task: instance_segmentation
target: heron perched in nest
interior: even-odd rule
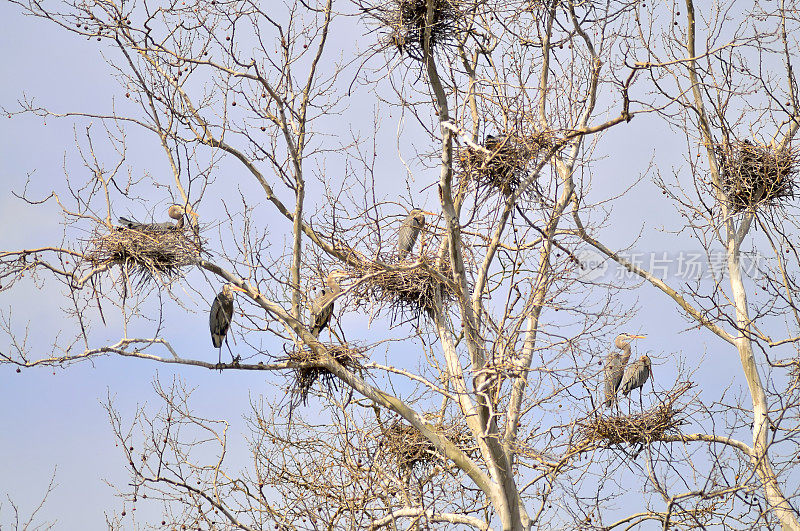
[[[178,222],[174,223],[170,222],[154,223],[144,223],[135,221],[125,217],[119,217],[122,228],[147,232],[166,232],[170,230],[181,230],[184,226],[185,220],[185,216],[187,209],[180,205],[174,204],[168,208],[168,216]]]
[[[611,352],[606,359],[604,371],[605,381],[605,398],[604,405],[611,406],[616,400],[616,394],[624,377],[625,369],[631,355],[631,341],[635,339],[645,338],[647,336],[622,333],[616,337],[614,343],[616,347],[622,351],[622,356],[617,352]]]
[[[403,221],[398,232],[398,238],[397,253],[401,261],[412,250],[420,232],[424,227],[426,222],[425,218],[425,214],[434,215],[433,213],[413,208]]]
[[[635,389],[639,388],[641,393],[641,389],[652,374],[651,365],[651,359],[646,355],[643,356],[626,369],[619,388],[623,395],[626,395]]]
[[[311,324],[309,331],[314,337],[318,337],[321,332],[328,326],[334,309],[334,299],[343,290],[336,279],[346,277],[345,271],[333,271],[327,276],[326,281],[327,288],[320,289],[317,294],[311,305]]]
[[[493,150],[499,146],[501,139],[499,136],[491,135],[493,134],[489,134],[485,136],[484,147],[489,150]]]
[[[244,292],[246,291],[238,287],[231,283],[228,283],[223,286],[222,291],[217,294],[212,304],[209,317],[209,323],[212,341],[213,346],[219,349],[219,364],[221,364],[221,350],[222,344],[226,339],[226,335],[232,321],[234,311],[233,300],[233,290]]]

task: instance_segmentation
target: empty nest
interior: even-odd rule
[[[358,259],[351,262],[349,273],[362,279],[352,289],[360,305],[367,302],[388,308],[393,319],[399,315],[410,314],[411,318],[418,319],[423,312],[433,314],[437,293],[441,296],[443,303],[450,301],[455,296],[450,283],[453,277],[449,264],[439,264],[435,255],[420,256],[421,265],[409,270],[387,271],[375,263],[364,259]]]
[[[514,194],[520,185],[529,175],[529,165],[537,156],[540,150],[552,148],[551,134],[541,133],[529,139],[511,136],[488,138],[484,146],[490,153],[467,146],[459,150],[457,156],[462,176],[470,179],[480,188],[486,187],[495,189],[507,196]]]
[[[143,228],[131,229],[118,226],[109,231],[106,225],[99,225],[89,241],[90,249],[87,255],[93,266],[118,265],[122,268],[126,275],[136,280],[136,285],[141,286],[154,279],[163,283],[170,281],[179,275],[182,268],[196,264],[201,257],[203,251],[200,238],[197,233],[186,228]]]
[[[716,150],[720,168],[722,188],[734,212],[739,212],[757,204],[776,205],[781,199],[794,197],[794,176],[797,171],[797,158],[793,150],[787,147],[775,148],[765,145],[756,145],[747,140],[718,144]]]
[[[291,393],[300,399],[294,405],[301,403],[305,405],[310,391],[317,380],[321,381],[324,388],[331,392],[336,390],[336,377],[327,369],[320,365],[321,358],[311,349],[294,350],[289,353],[288,361],[294,364],[294,385]],[[364,348],[352,347],[346,344],[325,344],[324,346],[328,353],[343,367],[354,372],[363,373],[363,367],[360,361],[363,357]]]
[[[381,25],[388,29],[387,44],[396,47],[400,54],[406,53],[410,57],[419,61],[424,61],[424,38],[427,25],[427,0],[392,0],[380,5],[364,8],[378,20]],[[462,8],[463,0],[434,0],[432,19],[430,26],[430,45],[432,50],[443,46],[452,43],[459,31],[459,23],[462,17]]]
[[[438,451],[433,443],[425,437],[414,427],[399,420],[383,431],[380,444],[386,453],[394,459],[400,468],[407,470],[420,466],[425,466],[436,462],[440,462],[445,459]],[[474,444],[466,426],[451,424],[440,424],[435,427],[446,437],[469,455],[472,451]]]

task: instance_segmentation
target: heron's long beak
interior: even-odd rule
[[[433,212],[427,211],[422,211],[423,215],[424,214],[435,216],[439,214]]]
[[[632,335],[629,337],[634,338],[645,338],[648,336],[644,335]]]
[[[231,285],[231,289],[237,291],[243,292],[244,293],[248,293],[248,291],[244,289],[234,285]]]

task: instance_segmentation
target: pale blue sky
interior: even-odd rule
[[[9,495],[26,515],[38,502],[55,468],[57,485],[38,521],[57,521],[57,529],[100,529],[105,527],[104,513],[119,513],[123,504],[105,482],[127,484],[123,455],[116,448],[102,402],[110,392],[122,414],[130,418],[138,404],[157,403],[150,384],[155,377],[166,383],[177,377],[196,389],[193,403],[204,416],[232,421],[232,447],[243,449],[242,431],[250,400],[263,394],[268,398],[281,395],[279,375],[229,371],[221,374],[197,368],[156,365],[139,360],[108,357],[62,369],[41,368],[17,373],[3,365],[0,375],[0,492]],[[0,12],[0,105],[10,108],[23,94],[57,111],[73,110],[107,112],[123,92],[113,79],[96,46],[43,21],[21,15],[15,6],[2,2]],[[62,236],[54,203],[33,210],[11,195],[31,176],[31,189],[63,188],[64,160],[70,171],[81,172],[74,155],[74,134],[81,135],[87,121],[47,120],[26,116],[0,120],[0,250],[46,244]],[[685,331],[686,323],[663,295],[646,286],[625,295],[627,303],[637,305],[639,312],[626,329],[649,334],[636,349],[652,351],[656,389],[671,388],[677,358],[698,371],[693,376],[715,395],[732,381],[738,390],[743,382],[736,352],[709,332]],[[681,164],[685,142],[679,133],[668,130],[655,119],[638,117],[632,123],[614,129],[601,144],[608,156],[592,165],[593,201],[615,196],[633,183],[651,160],[668,174],[672,165]],[[645,179],[627,196],[617,202],[604,237],[611,247],[628,246],[642,229],[647,236],[635,245],[640,251],[700,251],[695,243],[674,238],[659,229],[674,229],[680,222],[649,179]],[[14,328],[22,331],[29,320],[30,342],[44,356],[62,320],[59,302],[44,294],[27,280],[0,295],[0,310],[13,309]],[[208,338],[206,307],[215,285],[204,283],[205,302],[192,295],[195,313],[186,314],[172,308],[174,340],[191,357],[215,361],[217,355]],[[129,140],[131,165],[139,172],[168,172],[165,158],[153,138],[132,131]],[[405,176],[393,142],[380,150],[381,194],[391,194],[391,185]],[[350,104],[346,122],[369,130],[371,109]],[[418,195],[437,176],[431,171],[416,173],[413,192]],[[350,335],[372,337],[363,319],[347,318],[354,328]],[[9,503],[0,499],[0,527],[10,522]],[[141,503],[139,508],[155,521],[161,507]],[[256,190],[241,170],[232,170],[244,189]],[[385,117],[387,136],[397,131],[396,118]],[[112,339],[120,335],[112,326],[103,332],[99,324],[95,331]],[[426,189],[425,207],[435,206],[435,190]],[[267,207],[256,214],[267,224],[273,215]],[[415,367],[415,361],[389,357],[394,364]],[[248,455],[231,452],[231,460],[246,463]],[[115,214],[144,214],[127,205]],[[424,138],[410,122],[404,126],[418,139]],[[7,338],[0,335],[0,350],[7,348]],[[310,197],[319,197],[320,190],[311,188]],[[274,230],[282,239],[286,230]],[[340,135],[349,134],[343,124]]]

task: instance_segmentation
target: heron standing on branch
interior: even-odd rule
[[[419,209],[413,209],[406,217],[403,221],[398,232],[398,237],[397,254],[402,261],[413,248],[419,234],[425,225],[425,214],[433,215],[433,213],[424,211]]]
[[[326,281],[327,288],[322,288],[317,294],[311,305],[311,325],[309,329],[310,333],[316,338],[329,324],[334,308],[334,300],[339,293],[343,290],[336,279],[346,277],[345,271],[333,271],[327,276]]]
[[[144,223],[135,221],[125,217],[119,217],[119,221],[123,228],[134,230],[153,232],[166,232],[170,230],[179,230],[183,228],[185,221],[185,216],[187,209],[180,205],[175,204],[169,207],[167,216],[178,221],[175,223],[170,222],[156,223]]]
[[[226,283],[223,287],[222,291],[217,294],[212,304],[209,319],[209,323],[212,341],[214,347],[219,349],[219,359],[218,363],[221,364],[221,350],[223,342],[226,341],[226,335],[232,321],[234,311],[233,300],[233,290],[244,292],[246,291],[230,283]]]
[[[622,355],[616,352],[611,352],[606,359],[604,371],[605,381],[605,400],[604,405],[611,406],[616,400],[616,394],[624,375],[625,367],[631,355],[631,341],[635,339],[645,338],[647,336],[622,333],[616,337],[614,343],[616,347],[622,351]]]

